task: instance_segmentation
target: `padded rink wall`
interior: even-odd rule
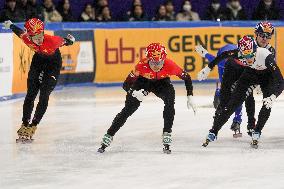
[[[228,43],[235,43],[244,35],[254,35],[253,29],[257,22],[202,22],[124,22],[102,23],[50,23],[46,24],[47,33],[54,35],[65,36],[70,33],[76,37],[76,43],[72,46],[64,47],[60,48],[63,60],[63,65],[58,85],[93,83],[98,86],[115,85],[121,84],[140,58],[144,57],[145,47],[152,42],[159,42],[165,45],[167,49],[168,57],[176,62],[190,74],[195,81],[198,71],[208,64],[206,60],[200,57],[194,50],[195,46],[201,44],[212,54],[216,54],[219,48]],[[31,60],[33,55],[33,51],[23,44],[20,39],[9,31],[0,29],[0,39],[1,43],[0,58],[0,100],[5,100],[19,96],[23,96],[26,91],[26,81]],[[284,51],[284,22],[272,22],[276,27],[276,33],[270,43],[276,48],[276,56],[277,62],[282,72],[284,71],[284,56],[280,53]],[[217,68],[210,75],[211,80],[217,79]],[[174,77],[173,80],[178,79]]]

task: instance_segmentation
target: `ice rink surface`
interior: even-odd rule
[[[209,144],[207,148],[200,147],[212,125],[214,111],[212,103],[215,84],[198,85],[194,84],[195,101],[199,107],[196,117],[186,106],[186,93],[183,85],[176,85],[176,114],[173,129],[173,135],[172,154],[163,154],[161,140],[163,121],[162,116],[163,102],[159,99],[152,95],[148,96],[140,107],[117,134],[112,144],[103,155],[96,153],[102,137],[110,125],[115,115],[120,111],[124,104],[125,92],[119,87],[106,88],[86,87],[74,87],[56,91],[52,94],[47,112],[37,130],[34,143],[30,144],[15,144],[16,132],[21,123],[23,99],[8,101],[0,103],[0,189],[64,189],[126,189],[202,189],[206,188],[215,189],[244,189],[249,188],[266,189],[284,189],[284,126],[283,122],[284,110],[284,95],[282,94],[274,105],[271,115],[261,137],[259,150],[250,148],[250,139],[246,133],[246,123],[247,119],[245,114],[242,126],[243,137],[235,140],[230,129],[231,119],[220,132],[217,141]],[[257,96],[257,114],[261,105],[261,96]]]

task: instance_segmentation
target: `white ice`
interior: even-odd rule
[[[261,137],[259,149],[253,149],[249,147],[250,139],[246,133],[246,123],[247,119],[245,114],[242,126],[243,137],[235,140],[230,129],[231,118],[220,132],[217,141],[209,144],[207,148],[200,147],[212,125],[214,111],[212,102],[215,84],[195,85],[195,100],[199,107],[196,117],[186,106],[185,90],[183,85],[176,85],[176,114],[173,129],[173,135],[172,154],[163,154],[161,140],[163,121],[162,117],[163,105],[161,100],[152,95],[148,96],[134,115],[128,119],[126,123],[116,135],[112,144],[103,155],[96,153],[102,137],[106,132],[116,114],[120,111],[124,104],[125,94],[121,88],[117,87],[108,88],[82,87],[67,88],[57,91],[52,94],[47,112],[37,130],[34,143],[30,144],[15,144],[16,132],[21,123],[23,99],[8,101],[0,103],[0,189],[51,189],[55,188],[78,189],[126,189],[202,189],[206,188],[215,189],[244,189],[249,188],[266,189],[284,189],[284,126],[283,122],[284,100],[284,95],[280,96],[274,106],[270,117],[264,129]],[[261,96],[257,96],[257,114],[261,104]]]

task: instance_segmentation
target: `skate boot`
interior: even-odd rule
[[[22,123],[21,127],[20,128],[17,132],[18,136],[18,140],[17,138],[16,141],[17,143],[22,141],[26,140],[25,132],[28,126],[28,124]]]
[[[258,147],[258,141],[260,137],[261,133],[259,132],[257,132],[253,130],[252,133],[252,138],[251,147],[257,149]]]
[[[231,130],[235,132],[233,135],[234,138],[237,138],[242,137],[242,133],[240,131],[240,123],[236,121],[233,121],[232,125],[231,126]]]
[[[202,145],[203,147],[207,147],[210,141],[211,142],[212,142],[217,139],[217,137],[214,133],[210,132],[209,133],[206,139],[206,140]]]
[[[25,140],[20,141],[24,143],[29,143],[33,142],[34,139],[32,138],[35,133],[35,132],[37,128],[37,126],[35,125],[30,125],[26,127],[23,133],[24,139]]]
[[[113,136],[109,135],[110,134],[105,134],[102,140],[101,145],[101,146],[98,150],[99,153],[103,153],[104,152],[106,147],[110,146],[111,143],[113,139]]]
[[[164,146],[163,151],[164,153],[169,154],[171,153],[170,146],[172,141],[171,137],[171,133],[165,132],[164,132],[162,136],[162,142]]]

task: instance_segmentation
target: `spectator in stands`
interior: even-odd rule
[[[98,14],[95,16],[98,16],[99,12],[101,11],[103,7],[108,6],[108,0],[95,0],[95,4],[94,5],[96,14]]]
[[[252,19],[255,20],[276,20],[280,19],[280,13],[278,8],[277,8],[275,0],[261,0],[258,5],[256,9],[253,14]]]
[[[58,10],[62,17],[62,21],[65,22],[73,22],[77,20],[73,17],[70,4],[69,0],[62,0],[59,5],[57,10]]]
[[[96,21],[95,10],[92,5],[91,3],[87,3],[85,6],[84,11],[82,12],[79,20],[82,21],[88,22],[92,21]]]
[[[111,16],[111,14],[108,6],[101,7],[101,10],[99,12],[99,14],[97,18],[97,21],[102,22],[107,22],[114,21]]]
[[[26,14],[27,19],[33,18],[37,18],[43,21],[44,21],[43,8],[38,3],[37,5],[37,0],[28,0]]]
[[[164,5],[160,5],[157,10],[156,15],[154,18],[151,19],[154,21],[170,21],[170,19],[167,15],[166,8]]]
[[[171,21],[174,21],[176,19],[176,15],[174,10],[174,6],[172,0],[167,0],[165,3],[165,4],[167,15]]]
[[[23,11],[24,11],[25,15],[26,19],[27,17],[26,13],[27,13],[28,4],[27,0],[20,0],[18,1],[17,2],[17,7]]]
[[[176,19],[178,21],[196,21],[200,20],[198,13],[197,13],[193,11],[192,10],[191,2],[189,0],[185,0],[182,7],[182,11],[181,12],[177,14]]]
[[[44,0],[43,5],[43,10],[44,18],[45,22],[60,22],[62,21],[62,17],[59,13],[55,8],[54,4],[52,0]]]
[[[135,9],[137,9],[137,13],[136,17],[137,16],[140,14],[138,13],[142,11],[143,12],[143,16],[146,17],[146,14],[145,14],[141,0],[133,0],[131,8],[131,10],[128,10],[124,16],[123,14],[124,19],[122,20],[129,21],[136,21],[135,17],[134,16]],[[140,6],[139,8],[136,8],[137,5]],[[140,21],[139,16],[137,21]],[[143,21],[145,20],[140,20]],[[139,9],[141,8],[141,10]]]
[[[22,22],[26,19],[24,11],[19,8],[17,8],[16,4],[16,0],[6,0],[6,4],[4,9],[1,14],[0,18],[1,22],[8,20],[11,20],[13,22]]]
[[[145,14],[144,15],[144,11],[142,5],[135,5],[133,8],[133,10],[128,20],[131,21],[146,21],[148,20]]]
[[[207,9],[204,19],[205,20],[210,20],[214,21],[219,20],[225,20],[224,10],[222,8],[220,2],[220,0],[212,0],[211,3]]]
[[[227,4],[227,8],[225,10],[225,14],[226,20],[246,20],[247,18],[246,14],[241,5],[239,0],[229,0],[229,2]]]

